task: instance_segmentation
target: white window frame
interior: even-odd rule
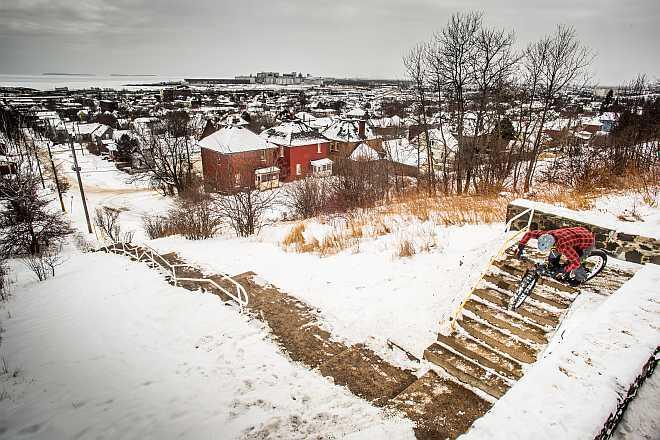
[[[319,143],[321,142],[317,143],[317,154],[321,154],[322,150],[321,152],[321,143]]]
[[[296,175],[298,176],[302,175],[302,165],[301,163],[297,163],[296,166]]]
[[[241,174],[239,173],[235,173],[234,178],[234,184],[236,187],[240,186],[241,182]]]

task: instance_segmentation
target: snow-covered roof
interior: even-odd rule
[[[295,117],[300,120],[304,122],[308,122],[317,119],[315,116],[310,113],[301,111],[295,114]]]
[[[255,170],[255,174],[259,175],[268,174],[278,172],[281,170],[279,168],[275,166],[270,166],[272,167],[260,168]]]
[[[331,140],[347,142],[358,142],[377,138],[369,125],[365,123],[365,130],[364,135],[359,135],[359,121],[355,120],[339,119],[322,132],[323,136]]]
[[[321,159],[310,161],[310,164],[315,167],[317,167],[327,165],[332,165],[333,163],[334,162],[330,159],[328,158],[325,158]]]
[[[599,118],[600,121],[607,121],[616,122],[619,118],[619,117],[618,113],[612,112],[604,112]]]
[[[381,159],[377,151],[371,147],[364,143],[358,144],[349,157],[349,159],[357,161],[369,161]]]
[[[356,107],[350,111],[346,113],[346,116],[350,118],[355,118],[359,119],[360,118],[364,118],[366,115],[366,111],[359,107]]]
[[[78,124],[73,127],[73,131],[80,134],[81,135],[87,135],[92,133],[102,124],[96,123],[90,123],[86,124]]]
[[[242,126],[233,125],[224,127],[211,134],[198,142],[199,147],[219,152],[225,154],[266,149],[272,146],[262,137]]]
[[[383,142],[383,148],[385,151],[387,159],[391,161],[407,165],[414,166],[418,166],[418,151],[415,145],[410,144],[406,138],[396,139],[388,140]],[[420,158],[420,162],[423,162],[425,159]]]
[[[311,145],[329,141],[311,127],[303,122],[299,121],[287,121],[263,131],[260,135],[270,142],[277,145],[284,146],[296,146]]]

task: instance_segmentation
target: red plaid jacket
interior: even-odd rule
[[[569,262],[565,268],[565,272],[569,272],[580,267],[581,263],[578,251],[584,250],[594,246],[595,242],[594,236],[590,231],[583,227],[574,227],[546,231],[538,230],[528,231],[523,237],[519,244],[524,245],[532,238],[536,239],[542,235],[547,233],[553,235],[556,241],[555,246],[556,251],[565,256]]]

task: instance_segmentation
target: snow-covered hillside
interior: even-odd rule
[[[363,438],[381,437],[387,433],[395,438],[413,438],[410,422],[396,418],[387,418],[377,409],[316,373],[288,360],[268,338],[263,326],[220,302],[216,296],[209,294],[192,294],[185,289],[168,286],[159,275],[146,267],[119,256],[72,252],[56,277],[38,284],[20,264],[14,265],[13,298],[1,306],[3,333],[0,355],[9,372],[1,377],[0,438],[64,439],[69,438],[278,438],[305,439],[315,436],[326,438],[365,434]]]

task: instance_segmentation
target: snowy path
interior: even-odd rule
[[[209,294],[194,294],[166,285],[159,274],[122,257],[102,254],[73,254],[56,278],[38,284],[17,264],[14,297],[0,310],[4,332],[0,353],[16,376],[2,375],[0,384],[10,397],[0,401],[0,438],[266,438],[308,438],[312,435],[339,436],[364,430],[376,436],[386,432],[398,438],[413,438],[409,422],[398,419],[385,419],[377,409],[301,366],[290,362],[268,341],[261,325],[238,314]]]

